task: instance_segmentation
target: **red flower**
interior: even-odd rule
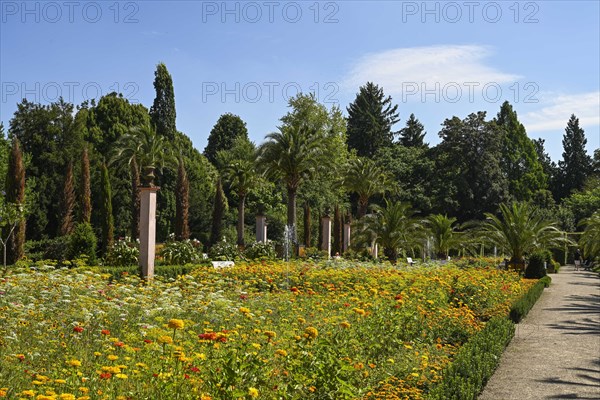
[[[100,376],[101,379],[110,379],[112,376],[112,374],[108,372],[103,372],[105,373],[101,373]]]
[[[84,329],[83,327],[79,326],[75,326],[73,329],[73,331],[79,333],[83,331]]]
[[[144,342],[148,344],[154,343],[151,341],[153,340],[148,339],[144,339]]]
[[[124,345],[124,343],[122,342],[115,342],[114,345],[116,347],[123,347]]]
[[[106,329],[103,329],[101,332],[102,335],[110,335],[110,331]]]

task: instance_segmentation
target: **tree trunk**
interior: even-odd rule
[[[134,156],[130,165],[131,169],[131,173],[132,181],[131,180],[132,187],[131,208],[132,212],[131,223],[131,238],[134,242],[139,236],[139,226],[140,208],[141,200],[140,195],[140,191],[139,187],[141,186],[140,177],[139,171],[136,159]]]
[[[310,207],[308,203],[304,203],[304,243],[306,247],[311,247],[311,211]]]
[[[396,264],[398,257],[398,251],[397,253],[396,249],[390,248],[384,248],[384,255],[387,257],[391,264]]]
[[[288,199],[287,200],[287,226],[294,226],[295,230],[296,222],[296,195],[297,189],[288,187],[287,190]]]
[[[245,245],[244,240],[244,225],[245,203],[245,195],[239,195],[238,210],[237,233],[237,245],[242,247]]]
[[[363,199],[359,198],[358,205],[358,212],[357,219],[360,219],[366,215],[368,207],[368,199]]]

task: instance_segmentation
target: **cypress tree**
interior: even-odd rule
[[[137,161],[134,155],[131,160],[130,166],[131,170],[131,183],[132,187],[131,208],[132,212],[131,223],[131,237],[133,241],[139,237],[139,227],[140,205],[141,204],[140,191],[139,187],[141,186],[140,173],[138,168]]]
[[[225,196],[223,190],[221,179],[219,176],[216,183],[216,190],[213,208],[210,241],[211,246],[215,244],[220,240],[222,233],[222,222],[223,216],[226,210],[227,205]]]
[[[101,169],[101,183],[102,199],[101,203],[102,209],[101,208],[102,218],[102,250],[103,254],[106,254],[113,242],[114,230],[114,224],[112,212],[112,199],[111,188],[108,169],[105,162],[103,163]]]
[[[188,221],[189,203],[189,183],[184,165],[183,158],[180,158],[179,161],[177,181],[176,192],[176,215],[175,236],[177,240],[184,240],[189,238],[190,234]]]
[[[592,169],[592,162],[591,158],[587,153],[585,147],[587,143],[583,129],[579,127],[579,120],[575,115],[571,115],[567,125],[563,139],[563,160],[559,161],[559,166],[561,178],[560,192],[561,198],[568,197],[572,192],[583,189],[586,180]]]
[[[85,147],[83,151],[81,160],[82,166],[82,192],[81,196],[82,206],[82,216],[81,221],[85,223],[90,223],[91,219],[91,213],[92,209],[91,204],[91,192],[90,165],[87,147]]]
[[[60,230],[60,234],[63,236],[68,235],[72,232],[74,227],[73,214],[75,203],[75,197],[73,177],[73,166],[72,162],[68,162],[63,191],[63,195],[61,200],[62,204],[62,211],[63,215]]]
[[[12,148],[8,160],[8,167],[5,185],[6,196],[5,198],[7,203],[12,203],[20,205],[24,205],[25,199],[25,171],[23,163],[22,154],[19,142],[15,137],[12,142]],[[24,256],[25,230],[25,219],[22,219],[18,224],[15,229],[7,244],[7,264],[13,264]],[[10,226],[5,228],[10,230]]]
[[[334,211],[333,232],[333,242],[332,251],[334,255],[342,253],[342,233],[343,225],[342,216],[340,210],[339,205],[336,204]]]
[[[305,201],[303,209],[304,233],[304,242],[306,247],[311,247],[311,212],[310,205],[306,202]]]
[[[164,63],[159,63],[156,68],[155,75],[154,86],[156,94],[153,104],[149,111],[152,123],[155,128],[157,133],[167,138],[171,141],[175,140],[176,126],[176,113],[174,91],[172,78]]]

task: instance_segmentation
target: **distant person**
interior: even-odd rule
[[[574,256],[575,270],[578,271],[581,264],[581,253],[579,249],[576,249]]]

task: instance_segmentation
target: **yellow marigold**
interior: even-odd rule
[[[248,389],[248,393],[251,398],[257,398],[259,395],[258,389],[251,387]]]
[[[68,366],[69,365],[74,367],[78,367],[81,366],[81,361],[80,361],[76,359],[71,359],[66,362]]]
[[[354,308],[353,311],[357,314],[364,316],[366,313],[364,309],[356,308]]]
[[[0,397],[5,397],[7,396],[8,388],[1,388],[0,391]]]
[[[76,398],[73,394],[63,393],[64,394],[60,394],[59,397],[60,400],[75,400]]]
[[[287,355],[287,351],[286,351],[282,349],[277,349],[275,353],[278,355],[283,356],[281,357],[286,357]]]
[[[311,339],[315,339],[318,335],[318,331],[316,328],[312,327],[307,327],[305,330],[305,334]]]
[[[304,318],[300,317],[299,316],[298,321],[301,325],[302,324],[306,323],[306,320]]]
[[[171,329],[183,329],[184,327],[184,321],[180,319],[170,319],[168,322],[168,327]]]
[[[343,328],[348,328],[352,325],[349,322],[345,321],[341,323],[340,322],[340,326]]]
[[[51,395],[43,395],[41,394],[36,397],[36,400],[56,400],[56,397]]]
[[[164,335],[166,336],[161,336],[158,338],[158,342],[162,344],[172,344],[173,342],[173,340],[171,336],[170,336]]]
[[[276,337],[276,333],[273,331],[264,331],[264,334],[270,339],[274,338]]]
[[[250,313],[250,309],[249,309],[245,307],[241,307],[240,306],[239,311],[244,314]]]
[[[116,378],[125,380],[126,379],[129,377],[127,375],[122,373],[119,373],[115,375]]]
[[[107,359],[108,359],[112,361],[114,361],[118,360],[119,357],[115,355],[111,355],[113,354],[109,355],[108,354]]]
[[[62,379],[55,379],[54,382],[60,384],[65,384],[66,382],[66,380]]]
[[[202,396],[201,394],[200,400],[212,400],[212,397],[203,394]]]
[[[25,390],[20,393],[24,396],[33,397],[35,396],[35,392],[32,390]]]
[[[89,391],[90,390],[86,387],[79,387],[79,391],[80,391],[85,394],[87,394]]]

